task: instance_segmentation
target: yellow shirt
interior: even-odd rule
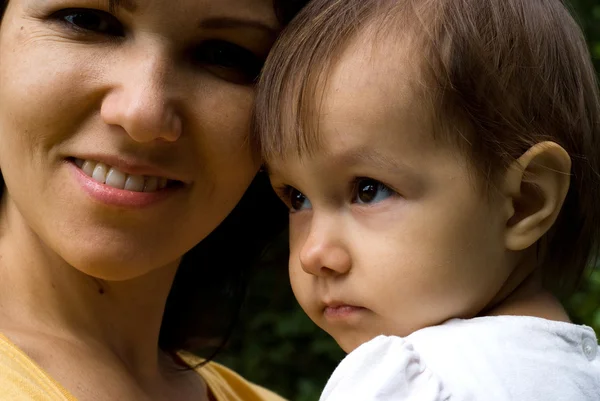
[[[0,401],[77,401],[68,391],[52,378],[21,350],[7,338],[0,333]],[[216,401],[285,401],[283,398],[261,387],[248,382],[234,372],[221,365],[212,362],[196,370],[201,375],[213,395]],[[201,361],[187,354],[181,354],[182,358],[192,366]]]

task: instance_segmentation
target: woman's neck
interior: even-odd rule
[[[105,282],[92,278],[69,265],[45,245],[26,223],[14,206],[3,202],[0,220],[0,331],[6,329],[38,333],[79,344],[84,343],[103,348],[123,362],[127,369],[141,380],[149,380],[160,371],[161,360],[158,349],[158,339],[165,303],[179,262],[155,270],[141,277],[121,282]]]

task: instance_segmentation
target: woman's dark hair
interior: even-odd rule
[[[161,330],[160,341],[161,349],[171,352],[184,349],[201,353],[210,349],[209,360],[224,346],[235,326],[243,301],[248,278],[254,264],[270,240],[286,226],[288,214],[287,209],[274,194],[266,174],[259,173],[254,180],[240,202],[224,222],[199,244],[185,255],[178,271],[167,302]],[[273,4],[281,26],[286,26],[309,0],[274,0]]]
[[[160,335],[160,349],[171,352],[184,349],[211,357],[224,346],[235,325],[244,298],[246,285],[254,263],[272,237],[283,230],[287,222],[287,210],[272,192],[267,175],[259,172],[242,199],[229,216],[206,238],[184,256],[177,273],[167,302]]]
[[[184,256],[177,273],[167,301],[160,334],[159,345],[161,349],[173,355],[180,350],[205,353],[209,360],[222,348],[229,337],[237,320],[243,300],[248,277],[253,265],[266,246],[268,241],[285,227],[287,220],[287,210],[272,192],[268,179],[265,174],[259,173],[255,178],[240,202],[225,220],[205,239]],[[309,0],[274,0],[274,7],[281,25],[285,26]],[[0,0],[0,19],[2,18],[9,0]],[[4,182],[0,173],[0,197],[2,196]]]

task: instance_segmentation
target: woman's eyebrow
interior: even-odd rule
[[[199,27],[205,29],[213,29],[217,30],[220,29],[243,28],[248,28],[260,30],[274,37],[278,34],[277,28],[260,21],[249,19],[226,17],[215,17],[202,20],[199,24]]]
[[[108,8],[110,12],[115,12],[117,8],[121,7],[130,12],[132,12],[136,10],[137,9],[137,5],[136,0],[108,0]]]
[[[215,17],[202,20],[199,25],[200,28],[209,29],[220,29],[243,28],[249,28],[263,31],[271,36],[275,37],[279,32],[278,28],[257,20],[237,18],[227,17]],[[137,9],[138,5],[136,0],[108,0],[108,8],[110,12],[115,12],[117,8],[121,7],[130,12],[133,12]]]

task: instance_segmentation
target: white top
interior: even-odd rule
[[[502,316],[476,318],[467,320],[453,319],[439,326],[422,329],[404,338],[379,336],[355,349],[337,367],[323,391],[320,401],[440,401],[444,400],[527,401],[600,401],[600,348],[594,332],[590,327],[529,317]]]

